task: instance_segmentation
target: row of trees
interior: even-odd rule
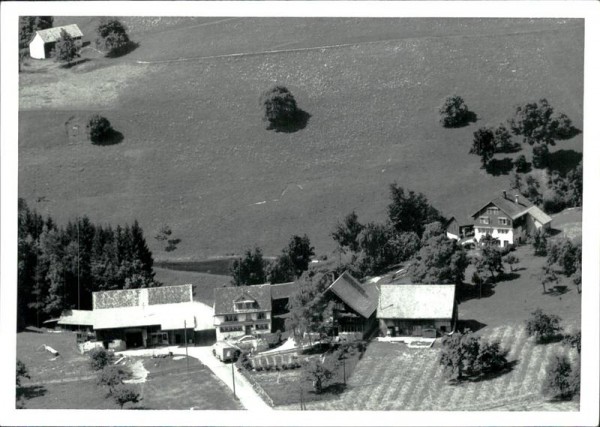
[[[146,243],[143,231],[136,220],[132,225],[112,227],[92,224],[85,216],[69,222],[65,227],[59,227],[50,217],[44,218],[34,210],[31,210],[23,199],[19,199],[18,232],[18,316],[20,329],[28,324],[38,324],[45,319],[59,315],[63,310],[73,308],[92,309],[92,292],[96,291],[157,286],[161,284],[154,280],[153,257]]]
[[[297,279],[308,269],[312,256],[314,256],[314,248],[311,244],[307,235],[301,236],[293,235],[288,244],[282,251],[280,255],[271,263],[264,259],[262,251],[260,248],[247,249],[242,257],[234,261],[230,269],[232,277],[232,284],[235,286],[245,286],[250,285],[263,284],[268,282],[273,284],[290,282]]]
[[[53,27],[54,19],[52,16],[19,16],[19,48],[25,48],[31,40],[36,31],[47,29]]]

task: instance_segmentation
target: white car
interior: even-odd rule
[[[268,345],[267,341],[263,338],[258,337],[250,335],[246,335],[242,337],[231,342],[233,344],[237,347],[242,350],[254,350],[258,352],[263,351],[268,349]]]

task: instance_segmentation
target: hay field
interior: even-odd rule
[[[329,234],[336,222],[354,208],[363,221],[383,219],[388,199],[388,185],[393,181],[422,192],[447,215],[464,215],[507,185],[508,175],[492,176],[479,168],[479,159],[467,153],[475,130],[482,125],[497,125],[511,116],[515,104],[545,97],[582,129],[583,22],[575,20],[428,20],[425,25],[415,20],[266,20],[225,18],[214,21],[180,21],[163,26],[144,23],[133,37],[141,45],[130,54],[114,60],[95,58],[66,72],[49,69],[44,73],[22,73],[19,133],[19,192],[32,206],[62,222],[86,213],[95,222],[116,224],[138,220],[150,237],[166,222],[182,241],[175,252],[164,252],[152,238],[148,240],[156,259],[186,261],[239,252],[246,246],[259,244],[267,255],[276,255],[292,234],[308,234],[320,255],[334,248]],[[310,118],[306,128],[291,134],[266,131],[258,105],[259,94],[274,83],[287,85]],[[93,112],[104,114],[125,137],[120,144],[101,147],[73,141],[65,135],[64,122],[74,115],[84,117]],[[443,98],[453,92],[461,94],[480,121],[462,129],[444,129],[438,124],[437,109]],[[582,152],[582,139],[580,135],[553,148]],[[213,57],[245,52],[249,55]]]

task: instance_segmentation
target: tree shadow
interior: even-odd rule
[[[504,175],[508,175],[513,168],[513,163],[511,158],[507,157],[501,160],[495,159],[490,160],[485,167],[486,172],[494,176]]]
[[[276,132],[289,133],[293,133],[305,128],[310,120],[311,115],[307,112],[301,109],[298,109],[292,118],[281,120],[275,123],[271,122],[267,130],[273,130]]]
[[[560,132],[556,132],[554,136],[555,140],[567,140],[572,138],[580,134],[582,131],[574,126],[570,126],[569,129],[563,130]]]
[[[488,298],[495,294],[494,287],[493,283],[488,282],[481,285],[481,293],[479,285],[468,285],[464,284],[459,287],[458,292],[458,297],[460,302],[465,302],[473,299]]]
[[[514,360],[509,362],[501,369],[493,372],[483,373],[475,377],[468,378],[467,381],[475,383],[483,381],[491,380],[502,376],[514,370],[515,366],[517,366],[519,362],[518,360]]]
[[[498,282],[509,281],[514,280],[520,277],[520,274],[515,273],[516,269],[512,269],[514,270],[511,272],[506,272],[501,274],[496,277],[496,282]]]
[[[463,320],[459,320],[458,322],[457,329],[460,331],[470,330],[472,332],[476,332],[481,329],[487,326],[487,324],[485,324],[473,319],[465,319]]]
[[[548,153],[547,167],[551,172],[556,171],[561,175],[564,176],[570,171],[576,168],[576,167],[583,158],[583,153],[572,150],[562,150],[562,149],[555,152]]]
[[[564,285],[557,285],[552,288],[547,290],[546,294],[552,296],[558,296],[563,295],[571,291],[571,289]]]
[[[461,116],[463,117],[457,118],[456,122],[450,123],[445,123],[442,125],[446,128],[460,128],[465,127],[473,123],[477,122],[478,118],[477,114],[472,111],[468,111]]]
[[[123,141],[124,137],[122,133],[113,129],[108,132],[102,139],[91,142],[95,145],[102,146],[107,146],[119,144]]]
[[[90,59],[88,58],[80,58],[80,59],[69,62],[61,65],[60,68],[66,69],[70,69],[76,66],[90,61]]]
[[[564,336],[562,333],[558,333],[549,337],[538,339],[536,339],[536,344],[545,345],[550,344],[557,343],[561,342],[564,338]]]
[[[562,231],[562,230],[551,228],[545,231],[547,232],[548,237],[552,237],[557,235],[561,233]]]
[[[170,239],[166,242],[169,244],[165,247],[165,251],[170,252],[171,252],[177,249],[177,245],[181,242],[181,239],[177,238],[173,239]]]
[[[520,143],[511,143],[509,142],[500,147],[497,148],[495,152],[500,153],[509,154],[518,152],[522,150],[522,147]]]
[[[121,48],[112,50],[105,55],[105,57],[110,58],[116,58],[121,57],[130,53],[137,49],[140,45],[140,43],[131,41]]]
[[[48,392],[44,386],[34,385],[36,386],[25,386],[17,387],[16,391],[16,395],[17,399],[22,398],[27,400],[38,397],[44,396]]]
[[[339,395],[345,391],[348,385],[341,383],[336,383],[330,384],[328,385],[323,387],[321,393],[317,393],[313,390],[309,391],[308,393],[316,395]]]

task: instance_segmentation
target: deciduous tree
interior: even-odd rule
[[[474,113],[470,112],[462,97],[458,95],[452,95],[447,97],[439,108],[440,120],[443,126],[449,128],[458,127],[466,125],[473,120]]]
[[[57,61],[64,62],[68,64],[72,62],[76,58],[80,56],[78,52],[78,47],[74,39],[70,36],[68,32],[63,29],[60,34],[60,36],[55,45],[54,55]]]
[[[468,260],[464,249],[455,240],[450,239],[443,235],[439,235],[431,238],[425,242],[408,269],[408,274],[415,283],[432,284],[459,284],[463,282],[465,270],[468,265]]]
[[[235,286],[242,286],[262,284],[266,283],[267,276],[266,273],[266,263],[263,257],[262,250],[256,246],[253,250],[249,249],[245,251],[244,256],[234,261],[230,270],[232,277],[232,284]]]
[[[357,252],[359,248],[359,243],[358,239],[359,235],[365,226],[358,221],[358,217],[355,211],[353,211],[345,217],[343,221],[338,222],[334,230],[331,234],[341,250],[345,250],[348,249],[353,252]]]
[[[95,41],[97,48],[110,54],[114,54],[118,53],[128,46],[130,42],[130,40],[125,27],[118,19],[112,18],[102,18],[97,28],[97,32],[98,36]]]
[[[481,157],[482,167],[485,167],[494,154],[496,149],[495,147],[494,134],[493,130],[489,128],[483,127],[474,132],[473,143],[470,149],[469,154],[475,154]]]
[[[391,202],[388,206],[388,216],[391,223],[395,230],[400,233],[405,232],[414,232],[421,238],[426,224],[438,221],[445,224],[445,219],[437,209],[430,205],[427,199],[422,193],[418,193],[410,190],[405,192],[404,188],[399,186],[397,183],[392,183],[390,187]]]
[[[121,410],[125,404],[129,402],[133,403],[137,403],[141,400],[139,392],[132,386],[122,384],[114,387],[111,393],[115,401],[120,407]]]
[[[546,376],[542,384],[542,390],[544,394],[553,399],[566,400],[570,399],[573,395],[573,391],[569,380],[572,372],[571,365],[567,358],[563,356],[559,356],[555,355],[552,359],[546,370]]]
[[[533,336],[538,343],[545,343],[550,341],[559,335],[562,330],[562,326],[560,325],[561,319],[559,316],[544,313],[541,309],[536,309],[528,320],[526,326],[526,330],[529,336]]]
[[[291,126],[296,121],[299,110],[295,98],[286,87],[277,85],[266,91],[261,96],[259,102],[264,111],[264,115],[263,119],[269,123],[269,129]]]

